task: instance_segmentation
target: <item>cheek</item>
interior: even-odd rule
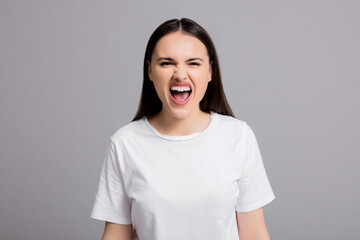
[[[154,71],[153,74],[153,80],[156,82],[164,82],[169,81],[170,78],[171,80],[172,72],[171,70],[164,69],[166,70],[156,71]]]
[[[198,81],[204,81],[208,80],[210,73],[208,70],[204,69],[192,69],[194,70],[189,70],[189,75],[191,76]]]
[[[163,96],[166,95],[167,91],[169,90],[168,87],[169,81],[171,80],[171,76],[172,76],[170,71],[162,70],[164,71],[155,71],[152,73],[153,81],[154,86],[157,93],[160,99],[163,99]]]
[[[190,74],[191,79],[193,80],[196,86],[197,90],[197,91],[202,90],[206,91],[207,85],[208,85],[209,77],[209,72],[203,71],[195,71]]]

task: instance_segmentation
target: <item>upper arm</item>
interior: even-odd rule
[[[119,224],[105,221],[105,227],[103,237],[102,235],[102,240],[132,240],[132,225],[130,224]]]
[[[264,216],[263,211],[263,207],[261,207],[257,209],[252,211],[246,212],[237,212],[236,210],[236,217],[238,229],[239,236],[241,240],[270,240],[270,237],[265,224]]]

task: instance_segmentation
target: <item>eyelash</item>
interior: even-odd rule
[[[173,64],[174,63],[168,62],[163,62],[159,65],[164,66],[165,66]],[[195,62],[191,62],[190,65],[193,65],[200,66],[200,64]]]

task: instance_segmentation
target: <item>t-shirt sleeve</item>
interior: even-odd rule
[[[106,155],[103,162],[102,169],[100,176],[97,192],[95,198],[95,202],[92,209],[91,218],[121,224],[131,224],[131,201],[126,193],[122,174],[120,169],[123,157],[121,150],[115,146],[112,137],[107,149]]]
[[[239,196],[237,200],[235,210],[238,212],[246,212],[254,210],[264,206],[274,200],[275,196],[272,189],[267,176],[264,166],[262,158],[256,138],[254,133],[252,129],[251,129],[246,122],[244,125],[244,139],[245,143],[246,159],[241,178],[240,178],[238,182],[239,192]]]

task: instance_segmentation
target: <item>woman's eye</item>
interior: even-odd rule
[[[173,63],[169,62],[162,62],[160,65],[162,66],[171,65]]]
[[[190,65],[193,65],[200,66],[200,64],[196,62],[191,62]]]

